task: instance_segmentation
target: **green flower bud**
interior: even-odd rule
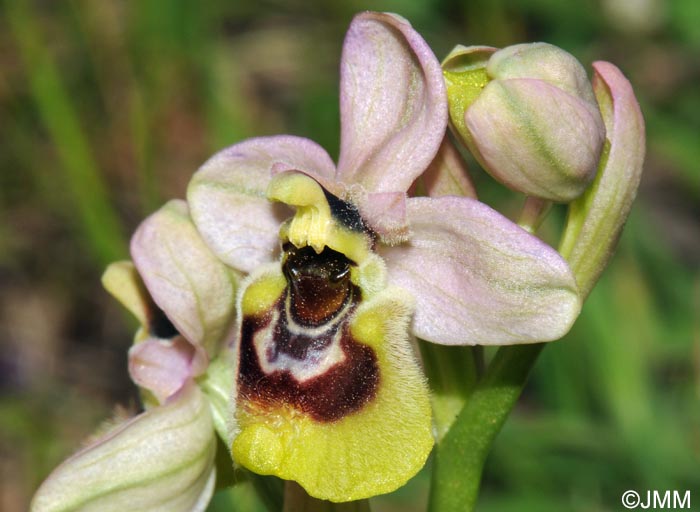
[[[451,122],[454,130],[484,168],[496,179],[512,189],[535,197],[558,202],[569,202],[580,196],[593,180],[605,138],[605,128],[585,71],[575,58],[563,50],[543,42],[511,46],[498,51],[484,47],[456,47],[442,64],[448,90]]]

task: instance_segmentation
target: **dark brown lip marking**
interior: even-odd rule
[[[295,323],[305,327],[317,327],[325,324],[335,317],[355,295],[359,295],[359,291],[350,281],[350,267],[355,264],[339,252],[326,248],[318,255],[312,247],[296,248],[292,243],[286,243],[283,248],[285,252],[283,272],[289,284],[288,288],[290,295],[290,313]]]
[[[288,242],[283,247],[282,271],[287,281],[287,286],[275,304],[265,314],[243,317],[239,352],[238,399],[239,406],[271,410],[282,407],[292,407],[319,422],[333,422],[359,410],[376,395],[380,379],[378,361],[373,349],[353,339],[348,322],[361,298],[361,290],[350,281],[351,267],[356,264],[342,254],[327,247],[320,254],[310,247],[299,248]],[[344,357],[321,373],[314,372],[329,354],[327,350],[336,341]],[[265,354],[259,354],[256,348],[256,336],[270,336],[265,344]],[[310,377],[301,378],[298,369],[303,375],[308,368]],[[342,214],[352,217],[353,211],[348,210]],[[258,357],[264,357],[263,365]]]
[[[371,348],[358,342],[353,339],[347,322],[343,321],[337,329],[341,329],[340,346],[346,358],[328,369],[325,373],[301,382],[297,381],[289,371],[275,371],[268,374],[261,367],[253,341],[256,332],[268,326],[272,315],[268,314],[263,317],[246,317],[243,321],[240,351],[238,383],[239,404],[245,407],[245,401],[252,402],[259,408],[274,409],[283,406],[291,406],[320,422],[333,422],[359,410],[375,396],[379,383],[379,369],[376,356]],[[283,300],[277,306],[281,314],[274,332],[277,348],[302,361],[310,357],[312,352],[321,348],[314,342],[319,341],[321,346],[329,342],[299,335],[294,339],[285,324]]]
[[[327,248],[318,255],[310,246],[299,249],[288,243],[283,248],[286,254],[282,269],[288,283],[285,291],[270,310],[263,315],[243,317],[240,346],[238,384],[239,404],[245,407],[245,401],[254,403],[258,408],[273,409],[283,406],[290,406],[321,422],[333,422],[359,410],[376,395],[380,377],[377,359],[373,349],[354,340],[351,334],[348,321],[361,298],[361,290],[350,281],[350,266],[355,265],[342,254]],[[267,369],[281,357],[298,362],[300,367],[313,367],[329,346],[337,339],[344,358],[321,374],[299,381],[287,368],[266,372],[261,364],[255,345],[256,333],[273,337],[265,355]]]

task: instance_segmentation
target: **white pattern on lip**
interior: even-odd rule
[[[253,337],[253,342],[261,369],[269,375],[277,371],[289,372],[296,381],[301,383],[324,374],[332,367],[346,360],[346,356],[340,344],[343,331],[341,324],[353,307],[352,302],[348,302],[334,318],[324,325],[316,327],[305,327],[294,322],[289,311],[290,296],[287,294],[284,307],[284,318],[280,312],[280,308],[274,308],[270,321],[266,326],[256,332]],[[298,358],[279,349],[276,329],[285,329],[292,336],[305,336],[311,339],[317,339],[327,336],[331,340],[326,346],[308,350],[303,358]]]

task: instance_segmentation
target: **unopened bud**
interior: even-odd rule
[[[451,122],[457,134],[485,169],[496,179],[512,189],[533,196],[557,202],[570,202],[581,195],[594,178],[605,138],[605,128],[584,70],[575,58],[563,50],[544,42],[511,46],[497,51],[483,47],[457,47],[443,63],[451,109]]]

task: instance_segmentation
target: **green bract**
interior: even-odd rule
[[[614,65],[606,62],[597,62],[593,65],[595,72],[593,86],[607,130],[607,138],[603,155],[595,181],[582,197],[570,205],[567,223],[559,250],[569,261],[576,276],[583,297],[588,295],[613,254],[639,185],[645,153],[645,130],[643,117],[630,83]]]

